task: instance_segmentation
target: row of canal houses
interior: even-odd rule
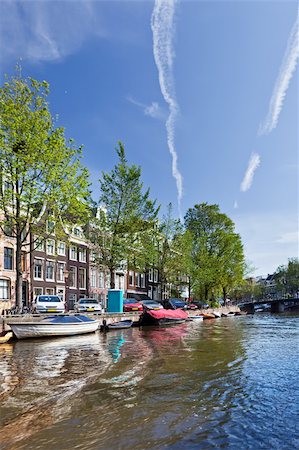
[[[41,239],[35,236],[28,236],[28,246],[31,246],[31,251],[22,253],[22,298],[23,306],[30,308],[31,302],[38,294],[55,294],[60,296],[66,303],[68,309],[72,309],[75,302],[81,298],[90,297],[100,300],[104,306],[106,305],[108,289],[110,285],[109,272],[97,266],[96,257],[86,239],[80,227],[74,227],[69,234],[67,242],[56,238],[53,233],[47,234],[47,238]],[[160,280],[158,270],[154,268],[142,273],[131,270],[120,270],[115,272],[115,289],[123,289],[125,297],[142,299],[147,296],[153,299],[158,299],[162,297]],[[0,239],[0,312],[6,309],[10,309],[15,306],[16,276],[15,263],[16,245],[15,238],[1,234]]]

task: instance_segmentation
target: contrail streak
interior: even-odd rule
[[[241,191],[246,192],[251,186],[253,179],[253,178],[255,171],[260,164],[260,155],[256,153],[253,153],[250,158],[246,172],[243,179],[240,187]]]
[[[295,71],[299,54],[299,27],[298,18],[299,14],[297,12],[297,18],[289,37],[287,46],[278,77],[275,84],[271,99],[270,98],[269,110],[264,122],[260,127],[259,131],[259,135],[267,134],[276,128],[287,90],[292,77]]]
[[[151,21],[151,25],[153,36],[153,50],[155,62],[158,70],[160,88],[163,96],[169,108],[169,115],[166,122],[167,142],[170,153],[172,157],[172,174],[176,181],[177,191],[177,199],[180,218],[181,216],[181,203],[183,192],[183,181],[182,176],[178,168],[178,158],[175,146],[175,124],[179,109],[176,99],[175,88],[173,77],[173,70],[172,70],[174,54],[173,49],[174,25],[174,18],[175,0],[155,0]]]

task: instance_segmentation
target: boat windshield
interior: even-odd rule
[[[39,302],[43,302],[52,303],[61,302],[61,301],[60,297],[56,296],[53,296],[49,295],[51,296],[41,295],[43,296],[39,296],[38,301]]]

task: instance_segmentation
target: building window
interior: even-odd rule
[[[156,284],[158,281],[158,270],[156,269],[154,269],[154,280],[153,280]]]
[[[59,241],[57,245],[57,251],[58,255],[63,256],[67,255],[66,254],[66,246],[65,242]]]
[[[5,246],[4,251],[4,269],[9,270],[13,270],[13,249],[11,248],[6,248]]]
[[[148,276],[149,283],[150,282],[154,281],[153,280],[153,269],[149,269]]]
[[[143,288],[145,287],[145,275],[144,273],[140,273],[140,287]]]
[[[34,278],[37,279],[42,279],[43,277],[43,261],[40,259],[36,259],[35,257],[34,262]]]
[[[26,252],[22,252],[21,255],[21,264],[22,272],[25,272],[26,270]]]
[[[90,282],[92,288],[96,288],[96,271],[95,269],[91,269],[91,273]]]
[[[54,240],[50,239],[48,239],[47,242],[47,254],[52,255],[54,255],[55,248],[55,244]]]
[[[62,282],[66,281],[64,279],[64,272],[65,264],[60,262],[58,262],[57,265],[57,280],[58,282]]]
[[[107,273],[106,276],[105,284],[107,288],[110,288],[111,281],[110,278],[111,278],[110,273]]]
[[[34,288],[33,293],[34,298],[35,298],[39,295],[42,295],[43,293],[43,288],[39,287],[38,288]]]
[[[12,237],[14,236],[14,233],[12,224],[8,223],[6,223],[5,225],[4,223],[3,229],[5,236]]]
[[[80,228],[76,227],[75,227],[73,231],[74,235],[78,237],[82,237],[82,232]]]
[[[10,297],[10,284],[9,280],[0,279],[0,299],[3,300],[8,300]]]
[[[48,295],[54,295],[54,288],[46,288],[45,290],[45,294]]]
[[[48,234],[50,234],[54,233],[55,224],[54,221],[50,220],[47,220],[46,229]]]
[[[127,283],[131,286],[134,286],[134,273],[133,271],[129,271],[129,283]]]
[[[76,288],[76,267],[72,266],[69,269],[69,286],[73,288]]]
[[[135,273],[136,287],[140,287],[140,273],[137,272]]]
[[[86,270],[83,268],[79,268],[79,289],[86,289]]]
[[[61,300],[62,301],[66,300],[65,299],[65,292],[64,288],[58,287],[57,288],[56,293]]]
[[[86,248],[79,248],[79,261],[82,262],[86,262]]]
[[[148,297],[152,299],[152,294],[153,296],[152,291],[152,286],[149,286],[148,293]]]
[[[34,246],[36,251],[40,251],[43,252],[44,250],[44,240],[41,238],[39,238],[35,237],[34,242]]]
[[[70,248],[70,258],[71,260],[75,260],[76,262],[77,258],[77,247],[73,245]]]
[[[103,272],[99,272],[99,288],[104,288],[104,274]]]
[[[54,262],[52,261],[46,261],[46,280],[54,281]]]

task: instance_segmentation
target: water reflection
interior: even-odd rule
[[[4,449],[85,449],[127,448],[142,449],[220,448],[229,446],[233,448],[266,448],[265,425],[278,428],[271,431],[272,448],[278,448],[278,441],[286,443],[284,449],[295,445],[294,422],[297,402],[295,396],[297,362],[294,347],[298,341],[298,326],[288,318],[262,317],[228,318],[197,323],[186,323],[172,327],[151,327],[140,329],[118,330],[108,333],[61,339],[21,341],[0,350],[0,393],[2,401],[0,407],[2,445]],[[280,423],[284,414],[289,423]],[[294,398],[292,404],[287,406],[288,398]]]

